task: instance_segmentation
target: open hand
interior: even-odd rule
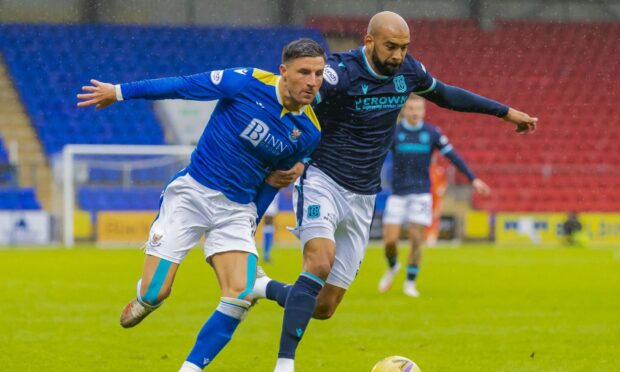
[[[472,186],[476,192],[484,196],[486,196],[490,195],[491,191],[490,187],[484,182],[480,179],[477,178],[472,181]]]
[[[91,85],[82,87],[83,91],[89,93],[81,93],[76,96],[81,101],[77,103],[77,107],[86,107],[94,105],[97,110],[107,107],[117,101],[115,88],[113,84],[101,82],[94,79],[90,79]]]

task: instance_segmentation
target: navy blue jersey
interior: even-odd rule
[[[334,53],[328,60],[325,70],[323,84],[315,101],[315,111],[322,128],[322,137],[319,145],[312,157],[312,163],[346,189],[361,194],[374,194],[380,191],[380,175],[382,166],[393,139],[397,117],[409,94],[413,92],[419,94],[431,91],[435,88],[436,81],[420,62],[407,55],[398,72],[392,76],[382,76],[375,73],[368,64],[362,47],[345,53]]]
[[[230,200],[244,204],[255,201],[258,193],[266,188],[268,196],[257,207],[259,214],[268,206],[278,190],[270,190],[264,181],[269,172],[276,169],[288,169],[312,153],[318,143],[320,134],[318,121],[311,107],[306,105],[298,112],[290,112],[283,106],[278,91],[279,76],[268,72],[251,68],[237,68],[187,76],[140,81],[120,85],[123,99],[164,99],[219,100],[217,105],[192,155],[188,170],[190,175],[203,185],[221,192]]]
[[[382,166],[392,142],[398,113],[411,92],[418,94],[442,107],[458,111],[482,113],[502,117],[506,115],[509,110],[508,106],[457,87],[447,85],[436,79],[428,72],[423,64],[409,55],[406,56],[398,72],[391,76],[382,76],[373,71],[365,55],[363,47],[344,53],[335,53],[329,58],[324,74],[324,81],[315,101],[315,110],[322,127],[322,135],[320,143],[312,158],[312,163],[326,173],[340,185],[351,191],[361,194],[374,194],[380,191],[380,175]]]
[[[392,150],[393,154],[392,193],[398,195],[429,193],[431,185],[430,176],[430,169],[431,161],[434,150],[438,150],[449,159],[472,181],[476,177],[462,160],[453,148],[448,139],[436,126],[425,122],[414,125],[402,121],[397,126]]]

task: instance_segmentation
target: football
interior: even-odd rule
[[[405,357],[399,356],[391,356],[383,359],[376,364],[373,368],[371,372],[421,372],[420,368],[411,360]]]

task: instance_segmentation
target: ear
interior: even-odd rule
[[[364,44],[366,48],[371,49],[372,49],[373,45],[374,45],[374,41],[373,37],[369,34],[366,34],[364,38]]]
[[[285,64],[280,64],[279,69],[280,75],[283,77],[285,77],[287,70],[287,68]]]

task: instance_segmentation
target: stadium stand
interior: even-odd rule
[[[8,154],[3,141],[2,137],[0,137],[0,184],[7,184],[13,181],[13,173],[12,168],[9,162]]]
[[[474,196],[473,202],[476,208],[492,211],[618,211],[620,207],[620,127],[610,125],[620,114],[620,88],[615,82],[620,74],[620,59],[609,60],[608,55],[620,55],[620,28],[619,24],[549,23],[518,21],[499,21],[493,31],[481,31],[473,21],[462,20],[410,21],[412,32],[411,53],[423,62],[436,77],[447,83],[457,85],[511,104],[539,117],[540,127],[533,136],[516,136],[492,118],[451,112],[429,105],[428,120],[442,127],[453,143],[482,178],[489,182],[494,192],[490,198]],[[367,19],[316,18],[307,23],[329,35],[364,35]],[[596,133],[606,133],[603,139]]]
[[[0,27],[0,46],[20,94],[35,124],[39,136],[48,154],[57,153],[66,143],[117,144],[161,144],[165,142],[162,130],[148,102],[129,102],[96,114],[91,110],[75,110],[75,94],[90,78],[97,77],[102,80],[123,81],[200,72],[231,66],[255,66],[275,71],[279,63],[280,46],[302,35],[320,38],[319,32],[296,29],[249,29],[119,26],[4,25]],[[270,40],[273,50],[255,49],[255,40]]]
[[[612,24],[548,23],[501,21],[493,31],[484,32],[469,20],[412,21],[412,51],[440,80],[476,91],[540,116],[540,128],[534,136],[516,137],[491,118],[455,113],[429,106],[429,119],[442,127],[457,148],[495,191],[490,198],[473,197],[475,208],[493,211],[604,211],[620,209],[620,172],[617,166],[620,162],[620,128],[606,125],[619,113],[620,88],[612,82],[620,72],[620,62],[604,57],[620,53],[620,26]],[[303,35],[323,40],[319,32],[296,29],[246,29],[182,27],[15,25],[0,25],[0,47],[18,90],[47,153],[56,153],[67,143],[159,144],[165,143],[163,132],[148,102],[130,102],[96,114],[90,110],[74,110],[76,88],[92,77],[118,81],[197,72],[234,65],[252,65],[270,70],[277,68],[280,44]],[[329,34],[363,35],[367,19],[319,18],[307,23]],[[94,172],[92,180],[103,183],[116,181],[120,174],[111,172]],[[273,51],[254,48],[257,39],[272,40]],[[141,179],[146,183],[158,176],[144,171]],[[598,138],[592,128],[604,128],[606,138]]]
[[[161,192],[161,187],[124,188],[120,187],[100,187],[94,186],[90,187],[86,186],[81,188],[78,193],[78,202],[82,209],[89,211],[95,212],[99,210],[156,210],[159,206],[159,199]]]
[[[36,210],[41,209],[40,205],[36,198],[33,188],[0,188],[0,210]]]
[[[17,210],[21,209],[32,210],[41,209],[40,205],[36,198],[33,188],[20,188],[15,186],[15,176],[14,169],[9,162],[8,154],[3,142],[3,140],[0,136],[0,210]]]
[[[93,78],[114,82],[195,73],[234,66],[252,66],[276,72],[280,61],[280,48],[290,41],[303,36],[319,40],[327,46],[318,30],[287,28],[226,28],[158,27],[97,25],[56,25],[0,24],[0,48],[17,89],[47,154],[51,155],[59,152],[65,144],[165,144],[163,131],[148,101],[132,101],[96,113],[92,110],[77,110],[75,96],[81,86]],[[133,198],[138,191],[105,188],[83,188],[77,199],[81,208],[93,211],[100,209],[120,209],[124,204],[129,209],[156,209],[160,189],[147,197]],[[89,175],[94,184],[112,184],[120,179],[122,172],[111,170],[95,170]],[[162,174],[147,170],[135,170],[139,183],[162,182]],[[269,41],[270,48],[256,48],[257,40]],[[143,205],[134,205],[136,200],[143,201]],[[122,196],[115,196],[114,192],[120,191]],[[166,179],[175,172],[165,175]]]

